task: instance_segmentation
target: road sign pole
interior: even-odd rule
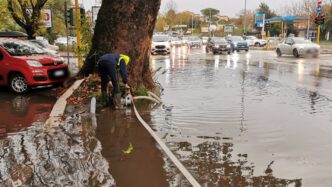
[[[317,44],[321,43],[320,42],[320,25],[319,23],[317,30]]]
[[[75,0],[75,18],[76,16],[75,20],[76,24],[75,23],[76,29],[77,44],[77,48],[78,64],[79,68],[82,68],[83,65],[81,53],[81,37],[80,28],[81,24],[80,15],[80,11],[79,7],[78,0]]]
[[[270,48],[270,29],[268,29],[267,32],[267,50],[271,49]]]

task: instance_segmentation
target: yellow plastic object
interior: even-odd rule
[[[128,150],[123,150],[121,151],[125,154],[131,154],[134,149],[134,148],[131,143],[130,143],[127,149]]]

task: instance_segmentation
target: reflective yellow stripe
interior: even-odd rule
[[[121,59],[122,60],[124,60],[126,65],[128,65],[130,61],[130,57],[126,55],[120,54],[120,59],[119,57],[118,64],[116,65],[120,66]]]

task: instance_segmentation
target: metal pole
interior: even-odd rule
[[[247,0],[245,0],[245,7],[244,20],[244,35],[246,35],[246,23],[247,9]]]
[[[75,0],[75,19],[76,25],[75,23],[76,29],[77,45],[77,49],[78,63],[80,69],[83,66],[81,52],[81,37],[80,28],[81,24],[80,15],[80,11],[79,7],[78,0]]]
[[[212,22],[211,17],[211,8],[209,12],[210,12],[209,26],[210,36],[211,38],[211,20]]]
[[[317,34],[317,44],[320,44],[320,32],[321,28],[320,30],[320,25],[318,25]]]
[[[194,15],[192,13],[192,33],[191,33],[193,37],[193,23]]]
[[[309,41],[310,31],[310,7],[308,1],[306,1],[305,4],[307,6],[308,14],[307,29],[307,38]]]
[[[65,7],[65,14],[66,18],[65,16],[66,26],[66,31],[67,45],[66,49],[67,53],[67,61],[68,65],[70,64],[69,51],[69,29],[68,18],[67,5],[68,7],[67,2],[67,0],[65,2],[64,9]]]

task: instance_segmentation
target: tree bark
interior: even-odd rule
[[[100,55],[107,53],[113,53],[126,54],[131,57],[131,61],[128,67],[128,80],[130,85],[135,88],[143,86],[147,88],[153,88],[154,84],[151,73],[149,63],[150,56],[151,40],[160,6],[160,0],[103,0],[96,23],[94,35],[92,41],[92,48],[80,73],[86,75],[92,73],[96,62],[96,58],[88,58],[96,54],[96,53]]]

